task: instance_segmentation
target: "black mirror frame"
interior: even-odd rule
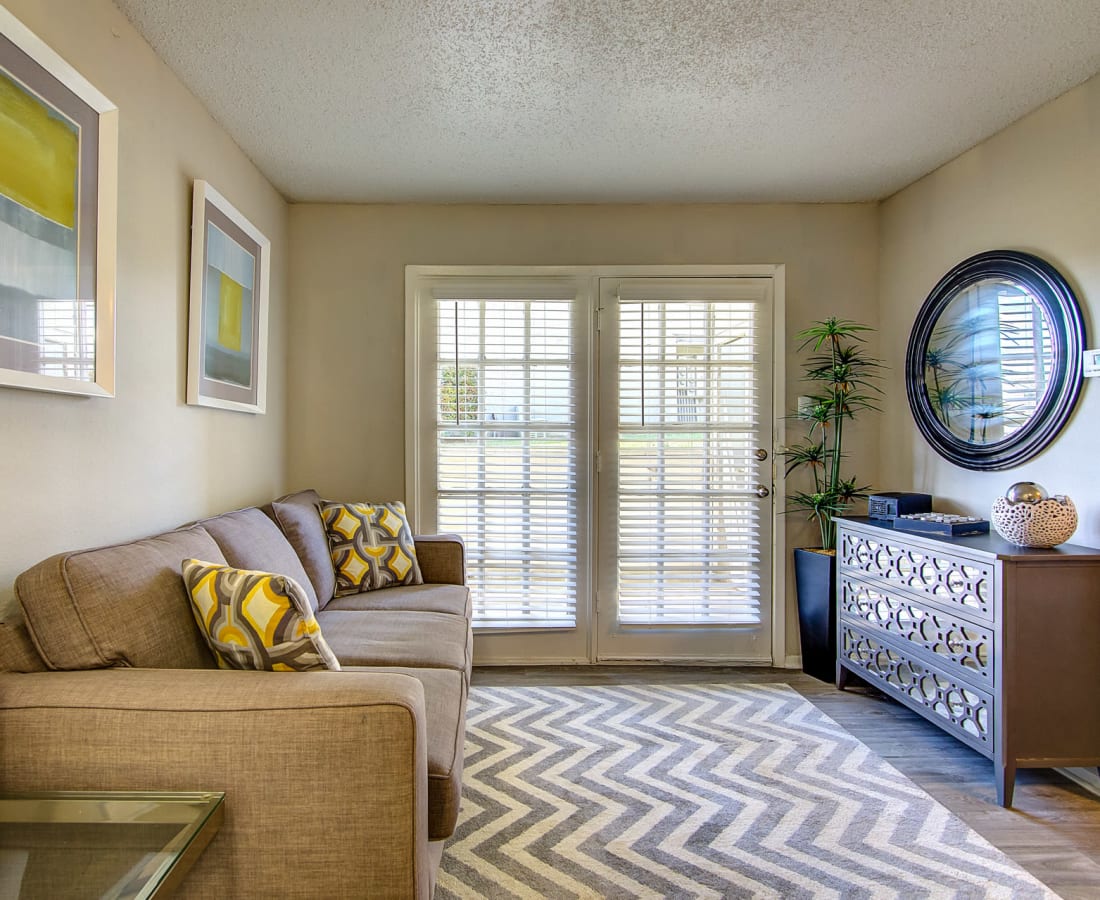
[[[924,438],[936,452],[954,464],[971,470],[999,470],[1016,466],[1039,453],[1054,439],[1071,415],[1081,388],[1085,329],[1080,307],[1070,286],[1056,269],[1037,256],[1017,251],[999,250],[981,253],[964,260],[949,271],[931,291],[917,315],[908,344],[906,360],[906,391],[913,416]],[[1023,285],[1042,307],[1050,327],[1054,356],[1050,386],[1036,411],[1027,424],[1003,440],[987,445],[972,444],[951,433],[935,415],[926,389],[924,358],[938,319],[958,293],[979,280],[999,276]]]

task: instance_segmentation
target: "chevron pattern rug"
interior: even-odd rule
[[[849,900],[940,898],[1057,898],[1054,894],[787,685],[656,685],[652,686],[473,687],[469,703],[461,822],[444,852],[436,898],[835,898]]]

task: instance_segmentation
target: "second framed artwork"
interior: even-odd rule
[[[211,185],[198,179],[194,183],[187,391],[187,403],[263,415],[266,405],[268,322],[268,296],[270,241]]]

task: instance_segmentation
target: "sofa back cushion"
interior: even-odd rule
[[[304,490],[280,498],[271,504],[272,512],[276,522],[294,548],[313,586],[321,609],[334,597],[336,581],[326,530],[319,511],[321,499],[315,490]]]
[[[235,568],[279,574],[295,580],[303,589],[313,610],[318,610],[318,596],[309,576],[303,566],[295,549],[273,521],[260,508],[249,508],[226,513],[200,522],[216,541],[229,565]]]
[[[225,556],[209,533],[199,525],[112,547],[58,554],[32,567],[17,578],[15,588],[28,628],[42,657],[50,668],[72,670],[119,666],[146,668],[212,668],[217,665],[199,632],[192,615],[190,601],[181,576],[182,560],[194,557],[225,563]]]

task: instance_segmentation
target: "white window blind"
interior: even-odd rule
[[[436,474],[436,519],[439,530],[460,533],[466,541],[468,577],[473,599],[475,628],[522,628],[573,627],[576,622],[578,576],[577,415],[577,381],[574,324],[574,298],[527,299],[452,299],[435,297]]]
[[[1053,348],[1050,332],[1040,306],[1029,294],[1013,285],[1002,289],[998,295],[998,313],[1001,365],[1001,388],[1006,432],[1010,432],[1020,427],[1030,419],[1047,390],[1053,357]]]
[[[55,300],[44,299],[35,301],[38,312],[39,372],[46,374],[88,381],[94,379],[95,345],[95,303],[87,300]]]
[[[654,293],[652,289],[635,297],[626,291],[619,297],[618,422],[618,616],[624,625],[718,625],[760,623],[761,542],[769,540],[758,510],[756,460],[763,395],[757,342],[769,339],[761,303],[748,299],[693,298],[688,290]]]

